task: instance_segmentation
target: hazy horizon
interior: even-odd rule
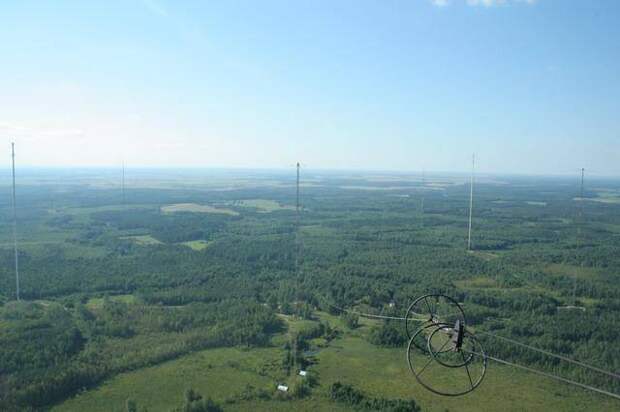
[[[254,177],[261,178],[272,174],[279,175],[289,175],[293,179],[295,175],[295,167],[238,167],[162,166],[133,166],[125,165],[125,173],[127,180],[131,179],[133,173],[142,176],[149,173],[154,173],[158,178],[171,173],[190,174],[200,174],[211,173],[218,177],[223,174],[233,177],[238,176],[249,177],[248,174],[254,174]],[[439,170],[435,171],[424,170],[352,168],[312,168],[302,167],[301,179],[312,179],[313,175],[338,176],[361,176],[368,175],[373,176],[400,177],[404,179],[443,178],[457,177],[469,180],[472,170],[454,171]],[[16,166],[16,173],[18,184],[20,179],[39,175],[40,173],[57,173],[63,175],[73,173],[80,173],[91,175],[98,172],[104,173],[105,177],[116,176],[122,176],[122,165],[78,166],[65,165],[61,166]],[[580,169],[572,173],[533,173],[487,172],[473,171],[476,179],[497,177],[533,179],[540,178],[580,180],[581,173]],[[610,180],[620,179],[620,174],[609,174],[591,173],[586,170],[585,175],[586,182],[599,179]],[[0,170],[0,178],[11,178],[11,169],[6,167]]]

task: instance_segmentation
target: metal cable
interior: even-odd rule
[[[620,375],[585,363],[562,355],[555,354],[551,352],[541,349],[535,347],[515,340],[488,332],[482,331],[476,331],[476,333],[493,337],[504,341],[509,342],[527,349],[544,354],[545,355],[559,359],[606,375],[616,379],[620,379]]]
[[[398,317],[382,315],[379,315],[364,313],[353,310],[346,309],[335,305],[328,302],[326,302],[328,305],[342,312],[351,313],[363,317],[380,319],[395,320],[406,320],[406,318],[404,317]]]
[[[542,371],[518,364],[511,362],[498,358],[492,356],[486,355],[486,358],[505,365],[510,366],[517,368],[536,374],[552,379],[553,379],[588,390],[592,391],[608,396],[615,398],[620,400],[620,395],[609,391],[561,377],[554,374]],[[481,356],[485,355],[473,352],[462,349],[464,351],[476,355]]]
[[[609,391],[575,381],[550,373],[542,371],[529,367],[511,362],[488,355],[469,351],[463,349],[462,351],[479,356],[483,356],[489,359],[502,364],[520,369],[542,376],[598,393],[620,400],[620,395]],[[620,375],[584,363],[576,360],[525,344],[512,339],[493,334],[489,332],[479,331],[477,333],[497,338],[531,350],[575,364],[586,368],[618,379]],[[363,317],[394,320],[407,320],[403,317],[396,317],[380,315],[376,315],[347,309],[326,302],[331,306],[343,312],[352,313]]]
[[[615,379],[620,379],[620,375],[610,371],[605,370],[565,356],[556,354],[549,351],[532,346],[512,339],[484,331],[477,331],[474,333],[490,336],[516,345],[536,352],[568,362],[611,377]],[[352,313],[362,317],[393,320],[406,320],[406,317],[396,317],[370,314],[346,309],[326,302],[331,306],[343,312]],[[415,319],[410,319],[411,320],[417,320]]]

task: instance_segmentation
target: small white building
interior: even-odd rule
[[[307,376],[307,371],[303,370],[300,370],[299,373],[299,375],[303,377]]]
[[[277,386],[277,390],[280,391],[284,392],[288,392],[288,386],[280,384]]]

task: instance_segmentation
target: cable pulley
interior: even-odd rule
[[[410,338],[407,350],[407,362],[412,373],[418,382],[425,388],[434,393],[444,396],[461,396],[473,391],[480,385],[486,373],[487,359],[485,352],[478,340],[465,329],[465,316],[461,306],[453,299],[447,296],[439,294],[430,294],[418,298],[409,306],[405,318],[406,329]],[[411,326],[414,319],[423,323],[414,333],[410,334]]]

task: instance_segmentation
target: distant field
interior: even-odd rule
[[[462,288],[494,288],[499,286],[496,280],[486,277],[478,277],[467,280],[463,280],[455,281],[454,283],[457,287]]]
[[[135,209],[156,209],[155,206],[148,204],[132,204],[131,206],[123,205],[108,205],[102,206],[80,207],[62,207],[48,211],[53,215],[63,215],[61,214],[71,215],[76,221],[83,222],[88,222],[91,214],[98,212],[104,212],[125,211]]]
[[[295,210],[295,207],[291,205],[282,205],[274,200],[264,199],[249,199],[247,200],[242,200],[238,202],[238,205],[244,207],[256,208],[261,212],[267,213],[279,210]]]
[[[239,214],[239,213],[233,210],[224,208],[217,208],[212,206],[206,205],[202,205],[194,203],[180,203],[163,206],[161,208],[162,212],[167,213],[183,212],[204,213],[215,213],[231,215],[235,216]]]
[[[616,204],[620,204],[620,192],[613,190],[606,190],[600,189],[596,191],[598,197],[574,198],[574,200],[579,201],[590,201],[603,203]]]
[[[192,249],[198,251],[206,249],[212,242],[211,242],[204,240],[193,240],[195,241],[190,241],[182,242],[181,244],[191,248]]]
[[[343,186],[339,186],[340,189],[351,190],[379,191],[401,190],[405,190],[415,188],[415,186],[378,186],[348,185]]]
[[[110,296],[110,300],[114,301],[127,303],[131,303],[135,302],[136,298],[134,295],[120,295]],[[96,310],[102,306],[105,298],[90,298],[86,304],[87,307],[92,310]]]
[[[130,240],[140,245],[151,245],[162,244],[162,242],[156,239],[150,235],[137,235],[133,236],[123,236],[119,239]]]
[[[471,251],[470,253],[485,260],[485,261],[489,261],[497,258],[500,257],[500,254],[496,252],[496,253],[484,251]]]
[[[590,267],[584,267],[572,265],[564,264],[550,264],[544,269],[545,273],[552,275],[563,275],[572,277],[575,276],[581,279],[592,279],[601,275],[599,269]]]
[[[337,230],[331,227],[320,225],[308,225],[306,226],[301,226],[300,230],[303,235],[309,236],[324,237],[333,236],[337,235]]]

